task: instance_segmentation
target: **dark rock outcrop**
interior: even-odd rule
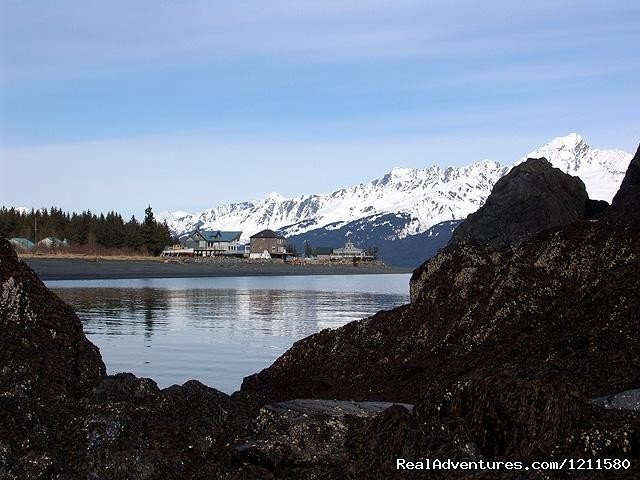
[[[577,177],[573,177],[555,168],[545,159],[529,159],[515,167],[495,184],[491,194],[479,210],[471,214],[467,218],[455,231],[449,245],[454,245],[463,242],[471,242],[496,248],[501,248],[517,245],[534,234],[551,227],[566,225],[584,218],[587,208],[595,206],[588,203],[588,196],[583,182]]]
[[[619,223],[627,223],[631,222],[637,224],[640,218],[640,145],[630,164],[619,190],[612,201],[610,216],[614,218]]]
[[[87,393],[100,382],[105,373],[105,368],[97,348],[86,339],[80,321],[71,308],[49,291],[29,268],[17,268],[18,261],[15,253],[9,243],[3,240],[0,244],[0,344],[0,388],[6,397],[17,397],[40,398],[44,401],[54,401],[57,397],[78,396]]]
[[[412,304],[331,330],[326,330],[298,342],[269,368],[244,380],[243,390],[264,396],[267,402],[303,397],[398,401],[416,403],[434,386],[462,378],[480,367],[500,371],[510,369],[522,376],[541,377],[552,373],[556,379],[577,387],[590,398],[601,394],[640,386],[640,337],[634,334],[640,327],[638,290],[640,286],[640,231],[620,229],[614,232],[603,222],[582,222],[560,230],[549,231],[513,250],[498,251],[464,243],[429,260],[421,272],[423,286]]]
[[[249,421],[247,404],[194,381],[162,390],[151,380],[137,378],[130,374],[107,376],[98,350],[84,335],[80,321],[73,311],[50,291],[24,263],[18,261],[7,241],[0,240],[0,479],[69,479],[82,478],[113,479],[232,478],[237,472],[229,460],[233,452],[229,444],[246,430]],[[269,478],[258,469],[253,478]],[[253,466],[243,471],[252,472]]]
[[[273,469],[287,470],[298,479],[304,476],[312,464],[315,476],[321,471],[330,478],[340,477],[350,456],[350,443],[359,436],[360,430],[370,423],[378,414],[390,408],[401,408],[410,413],[414,407],[410,405],[381,402],[356,402],[306,399],[301,399],[267,405],[260,410],[253,435],[243,443],[236,446],[236,450],[240,458],[248,462],[267,466]]]

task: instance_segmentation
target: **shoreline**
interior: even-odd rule
[[[231,277],[256,276],[294,276],[317,275],[353,275],[376,274],[405,274],[412,273],[413,269],[383,266],[321,265],[306,265],[251,263],[218,264],[212,263],[164,263],[152,260],[142,260],[94,261],[77,259],[28,258],[21,258],[43,281],[66,280],[99,280],[165,278]]]

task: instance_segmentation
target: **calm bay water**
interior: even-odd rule
[[[409,274],[384,275],[304,276],[167,279],[54,281],[47,282],[48,286],[73,307],[83,321],[85,333],[100,349],[109,373],[132,372],[139,376],[152,378],[162,387],[195,379],[229,393],[238,389],[244,377],[268,366],[297,340],[326,328],[338,327],[350,321],[366,317],[382,309],[389,309],[408,302]]]

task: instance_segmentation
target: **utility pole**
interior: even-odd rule
[[[38,243],[37,242],[37,233],[38,229],[37,224],[37,213],[38,212],[34,213],[34,244]]]

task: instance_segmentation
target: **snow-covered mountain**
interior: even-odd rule
[[[509,168],[492,161],[483,161],[464,167],[450,167],[445,169],[435,166],[422,170],[406,168],[396,168],[381,178],[366,184],[361,184],[324,195],[307,195],[288,199],[272,194],[263,200],[225,205],[191,215],[182,212],[162,213],[159,218],[166,219],[173,232],[180,233],[189,231],[197,226],[226,230],[240,230],[249,235],[265,228],[280,229],[288,235],[294,235],[328,225],[336,229],[345,224],[360,218],[391,213],[407,213],[410,221],[395,235],[403,237],[421,232],[442,221],[461,218],[480,207],[493,185]]]
[[[559,137],[521,158],[516,164],[524,161],[528,158],[546,158],[557,168],[574,176],[578,176],[585,184],[590,198],[610,202],[618,189],[632,158],[631,154],[621,150],[604,150],[591,148],[580,135],[573,133],[563,137]]]
[[[489,159],[465,166],[442,168],[435,165],[424,169],[395,168],[381,178],[327,194],[308,195],[287,199],[277,194],[270,194],[262,200],[224,205],[192,214],[180,211],[159,213],[158,218],[166,220],[173,233],[180,235],[197,228],[227,230],[241,230],[245,240],[254,233],[266,228],[282,231],[287,236],[299,235],[322,228],[337,230],[357,220],[364,219],[373,222],[382,217],[387,219],[390,213],[395,220],[392,230],[386,229],[384,240],[400,239],[425,232],[435,225],[446,221],[462,219],[479,208],[484,202],[496,181],[517,164],[529,157],[545,157],[556,167],[567,173],[580,176],[585,183],[591,198],[610,201],[621,182],[632,155],[620,150],[591,149],[580,135],[574,133],[555,139],[507,167]]]

